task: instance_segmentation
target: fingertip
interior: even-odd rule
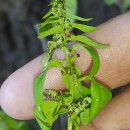
[[[33,92],[33,85],[34,79],[40,72],[41,74],[41,63],[43,55],[42,57],[42,55],[27,64],[18,70],[16,71],[11,75],[9,77],[3,84],[0,91],[0,104],[2,109],[10,116],[16,119],[25,120],[34,118],[34,112],[35,104]],[[65,87],[62,80],[60,70],[56,68],[52,68],[54,69],[49,70],[45,82],[45,86],[43,86],[47,89],[64,89]]]
[[[33,60],[21,68],[16,71],[11,75],[7,79],[3,84],[0,91],[0,104],[2,109],[10,116],[16,119],[24,120],[26,119],[30,119],[34,118],[33,110],[34,110],[35,105],[33,93],[33,81],[35,76],[41,71],[40,68],[43,55],[42,57],[42,55],[37,58]]]
[[[28,94],[28,98],[27,98],[25,93],[24,95],[24,91],[27,91],[23,88],[24,89],[16,88],[20,86],[20,83],[18,77],[15,77],[15,80],[14,77],[15,73],[9,77],[3,84],[0,91],[0,103],[1,107],[5,113],[6,113],[13,118],[21,120],[30,119],[32,119],[34,117],[33,112],[34,105],[33,101],[31,102],[32,98],[30,101],[29,99],[33,97],[29,96],[31,94]]]

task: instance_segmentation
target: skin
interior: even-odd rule
[[[99,54],[101,58],[101,67],[96,77],[101,82],[106,84],[111,90],[123,85],[128,84],[130,81],[130,34],[130,12],[119,16],[99,26],[99,30],[95,32],[88,35],[88,36],[97,41],[102,43],[106,43],[110,44],[110,48],[98,50]],[[8,114],[14,118],[23,120],[30,119],[34,118],[33,111],[35,106],[33,94],[33,81],[35,76],[41,72],[40,68],[43,56],[42,55],[27,64],[12,74],[3,84],[0,91],[0,104],[3,110]],[[80,129],[83,130],[126,130],[130,129],[130,101],[129,103],[130,95],[130,87],[113,98],[110,102],[97,116],[88,126],[81,126]],[[60,71],[55,67],[48,72],[47,77],[45,81],[45,88],[52,89],[65,89],[65,87],[62,80]],[[87,67],[91,60],[89,56],[84,51],[79,50],[80,57],[77,63],[81,69],[83,73],[86,73]],[[62,55],[60,51],[57,51],[55,55]]]

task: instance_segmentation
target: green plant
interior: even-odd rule
[[[42,66],[43,72],[35,78],[34,83],[34,93],[36,105],[34,113],[37,120],[42,130],[51,130],[52,128],[53,122],[57,119],[60,114],[68,113],[68,130],[79,130],[79,124],[87,125],[88,123],[92,121],[99,111],[108,103],[111,98],[111,92],[101,84],[95,80],[94,76],[96,75],[100,67],[100,61],[99,56],[95,48],[107,48],[108,45],[97,43],[91,39],[85,36],[81,35],[77,35],[77,36],[72,33],[72,29],[75,28],[87,33],[92,32],[97,30],[97,28],[91,26],[75,23],[70,22],[69,18],[84,21],[88,21],[92,18],[83,18],[70,14],[66,13],[69,7],[65,5],[65,0],[53,0],[50,5],[51,7],[50,11],[42,19],[46,19],[43,23],[39,24],[40,28],[39,33],[40,31],[38,38],[43,38],[49,36],[53,34],[52,41],[48,41],[48,47],[47,51],[44,56]],[[59,68],[61,72],[63,81],[67,89],[66,91],[47,90],[43,88],[47,72],[54,67]],[[81,72],[81,71],[75,62],[79,57],[77,53],[77,49],[82,49],[90,53],[93,62],[93,66],[90,73],[84,77]],[[64,52],[65,55],[65,59],[61,60],[58,59],[53,56],[54,53],[57,48]],[[73,47],[68,47],[68,42],[73,41],[79,42],[80,43],[72,46]],[[90,88],[84,86],[83,81],[87,80],[91,82]]]
[[[120,7],[121,12],[124,12],[130,8],[130,0],[104,0],[106,4],[110,6],[111,5],[116,4],[114,3],[118,3],[118,4]]]
[[[29,126],[28,125],[25,121],[17,121],[13,119],[7,115],[2,111],[0,111],[0,130],[30,130]]]
[[[116,3],[117,0],[104,0],[106,4],[111,5],[115,3]]]

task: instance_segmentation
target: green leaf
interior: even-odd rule
[[[80,130],[79,127],[79,125],[77,121],[79,119],[80,121],[79,117],[77,116],[78,119],[76,120],[73,119],[72,121],[74,128],[74,130]]]
[[[84,95],[83,96],[83,91],[81,86],[81,82],[79,82],[73,85],[73,98],[74,100],[78,100],[82,99]]]
[[[54,20],[58,20],[56,16],[51,16],[44,21],[44,22],[48,22]]]
[[[79,77],[80,75],[81,77],[82,73],[80,69],[77,65],[75,65],[76,73]]]
[[[77,11],[77,0],[65,0],[66,12],[68,14],[70,14],[75,15]],[[74,20],[75,19],[70,18],[69,19],[73,24]],[[66,8],[69,7],[69,6],[71,5],[71,7],[70,8]]]
[[[63,68],[60,63],[58,59],[54,59],[50,60],[50,61],[47,68],[48,70],[52,68],[56,67],[62,70],[63,70]]]
[[[71,24],[73,28],[76,28],[84,32],[93,32],[97,30],[97,27],[90,26],[76,23],[73,23]]]
[[[63,114],[68,113],[68,109],[67,108],[63,108],[59,110],[57,114],[59,115]]]
[[[35,115],[36,119],[42,130],[51,130],[51,127],[47,126],[49,125],[44,122],[46,121],[42,119],[41,115],[43,115],[43,113],[40,113],[38,116],[37,111],[35,111]],[[35,110],[36,110],[36,109],[35,108]]]
[[[112,96],[112,95],[109,89],[104,87],[103,85],[99,83],[94,79],[92,79],[91,82],[91,89],[90,87],[91,93],[91,98],[92,100],[90,108],[90,121],[92,121],[96,115],[100,112],[107,103],[111,100]]]
[[[71,37],[71,40],[74,41],[81,42],[82,44],[96,48],[105,48],[109,47],[109,45],[98,43],[97,43],[89,38],[85,36],[81,35],[79,35]]]
[[[93,19],[91,18],[84,18],[71,14],[67,14],[67,17],[70,18],[81,21],[89,21]]]
[[[44,55],[42,62],[42,68],[45,69],[43,68],[47,67],[49,59],[50,59],[50,57],[49,53],[46,52]]]
[[[71,117],[69,117],[70,122],[72,122],[74,127],[74,130],[79,130],[80,119],[76,113],[77,112],[73,112],[71,115]]]
[[[46,78],[47,70],[45,70],[42,74],[38,75],[34,80],[34,95],[36,106],[38,106],[42,103],[43,99],[43,89],[45,78]]]
[[[54,27],[50,29],[40,33],[38,37],[39,38],[43,38],[53,34],[59,33],[63,32],[63,28],[59,25],[60,26],[54,26]]]
[[[46,123],[41,121],[39,118],[36,118],[36,119],[40,126],[42,130],[53,130],[49,127],[48,127]]]
[[[63,95],[63,100],[65,104],[72,103],[73,99],[73,98],[72,94],[67,94]]]
[[[73,91],[73,98],[74,100],[78,100],[82,99],[87,96],[90,95],[90,90],[88,88],[81,85],[81,82],[77,82],[77,85],[74,85],[73,88],[74,88]]]
[[[44,115],[43,114],[42,110],[40,106],[38,106],[37,108],[36,106],[34,113],[37,121],[42,129],[43,130],[51,130],[51,127],[46,123],[45,119],[46,119]]]
[[[73,92],[73,79],[71,75],[65,74],[62,76],[63,80],[63,81],[65,85],[71,92]],[[74,93],[71,93],[71,95],[72,94]]]
[[[38,24],[39,26],[44,27],[49,24],[54,24],[58,23],[58,20],[52,20]]]
[[[82,86],[81,87],[82,91],[82,95],[85,97],[91,94],[90,91],[90,89],[86,87]]]
[[[73,98],[72,94],[68,93],[70,92],[65,92],[62,96],[63,102],[66,104],[71,103],[73,100]]]
[[[73,96],[73,99],[76,100],[77,100],[83,97],[84,95],[83,94],[84,88],[81,87],[81,83],[80,82],[74,83],[73,78],[71,75],[65,74],[62,76],[63,80],[63,81],[66,87],[67,87],[70,92],[70,94],[74,95]]]
[[[87,76],[90,78],[96,75],[100,67],[100,59],[97,51],[90,47],[88,47],[86,48],[91,55],[93,63],[93,66],[89,75]]]
[[[95,75],[96,75],[96,74],[98,71],[100,67],[100,61],[99,56],[97,52],[97,50],[96,52],[93,48],[89,47],[84,47],[78,44],[77,44],[73,46],[72,45],[72,50],[75,51],[79,49],[82,49],[90,53],[91,57],[92,57],[93,65],[92,69],[89,75],[82,78],[84,79],[84,80],[89,78],[89,79]],[[80,79],[82,79],[81,77]]]
[[[45,117],[45,121],[47,122],[50,127],[51,127],[54,121],[58,118],[58,114],[57,114],[61,106],[61,102],[54,101],[48,100],[46,100],[42,102],[42,111]]]
[[[80,114],[80,120],[83,126],[84,125],[88,125],[89,121],[89,108],[86,109],[82,112]]]
[[[50,10],[49,12],[48,12],[44,15],[42,19],[45,19],[49,17],[52,13]]]
[[[53,27],[50,23],[49,25],[43,26],[42,25],[39,29],[39,33],[42,33],[52,28]]]
[[[34,110],[34,113],[35,117],[39,119],[43,122],[45,122],[45,118],[43,114],[40,106],[36,106]]]

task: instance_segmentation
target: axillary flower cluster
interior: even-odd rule
[[[66,11],[69,7],[65,5],[65,0],[53,0],[50,4],[51,7],[49,12],[43,17],[44,22],[39,24],[40,29],[38,38],[43,38],[52,35],[52,41],[48,41],[48,48],[45,54],[43,59],[42,66],[43,72],[34,79],[34,95],[36,104],[34,113],[37,120],[42,130],[52,130],[53,123],[57,119],[59,115],[67,113],[68,115],[68,130],[79,130],[79,123],[86,125],[93,120],[93,119],[102,108],[108,103],[111,98],[111,92],[101,84],[97,82],[94,78],[100,67],[100,63],[99,56],[95,48],[105,48],[109,45],[101,44],[97,43],[91,39],[85,36],[81,35],[75,35],[72,33],[72,29],[75,28],[87,33],[92,32],[97,30],[97,28],[90,26],[76,23],[72,23],[69,19],[73,19],[83,21],[88,21],[92,18],[87,18],[89,19],[79,17],[72,14],[67,14]],[[63,81],[66,87],[65,91],[52,90],[44,89],[44,80],[45,82],[47,72],[54,67],[59,68],[61,72]],[[79,59],[79,54],[77,54],[77,49],[81,49],[91,54],[93,65],[91,71],[87,76],[83,76],[80,69],[75,63]],[[65,58],[61,60],[62,59],[58,59],[53,55],[56,49],[60,50],[65,54]],[[89,80],[91,83],[90,87],[84,86],[83,81]],[[67,43],[71,41],[75,41],[80,43],[76,44],[70,47]]]

